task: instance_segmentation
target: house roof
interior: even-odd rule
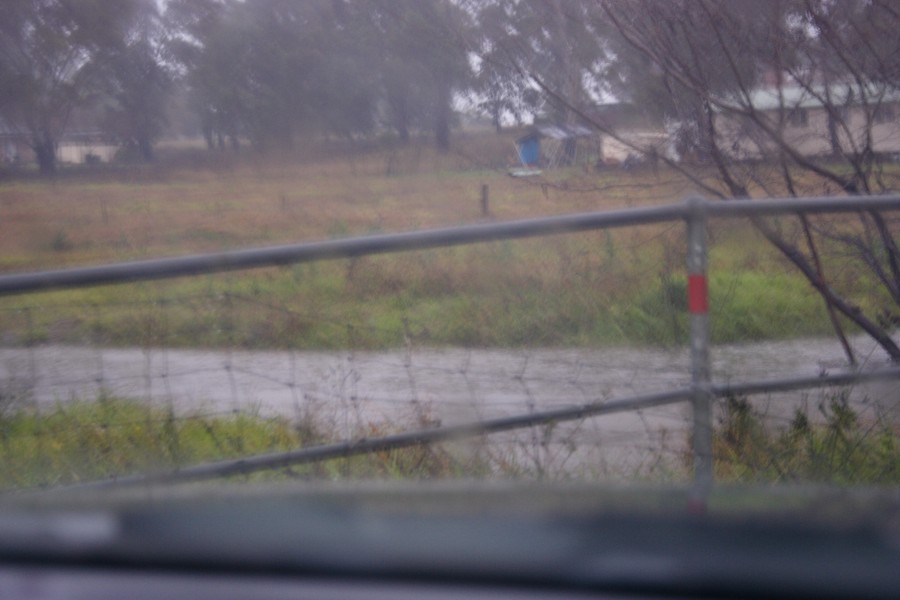
[[[819,108],[823,106],[822,98],[830,98],[832,104],[841,106],[859,104],[864,95],[867,99],[866,103],[891,102],[900,102],[900,89],[890,86],[881,86],[869,85],[862,87],[855,84],[835,84],[828,86],[811,86],[805,87],[796,85],[760,88],[749,91],[749,105],[758,110],[776,110],[783,107],[788,109],[801,108]],[[747,100],[741,97],[734,99],[733,107],[740,108],[748,106]]]

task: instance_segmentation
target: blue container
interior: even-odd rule
[[[517,140],[518,151],[520,160],[524,166],[539,166],[540,160],[540,143],[538,135],[528,135]]]

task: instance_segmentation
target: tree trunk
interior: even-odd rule
[[[552,5],[554,22],[556,33],[555,61],[561,77],[563,96],[568,100],[556,109],[561,112],[558,116],[558,124],[573,125],[576,121],[575,109],[579,108],[581,104],[580,91],[582,86],[578,80],[580,72],[573,55],[574,49],[567,30],[566,23],[567,18],[562,9],[562,0],[553,0]],[[572,156],[568,155],[569,149],[568,146],[565,150],[567,159],[574,158],[574,146],[572,150]]]
[[[830,156],[833,158],[840,158],[841,154],[841,147],[838,132],[838,124],[836,119],[833,114],[829,111],[827,115],[827,124],[830,146]]]
[[[33,143],[33,148],[38,162],[39,170],[42,175],[51,175],[55,173],[56,169],[56,145],[47,135],[41,139],[37,140]]]
[[[447,152],[450,148],[450,135],[449,120],[441,109],[436,125],[435,140],[437,148],[442,152]]]
[[[448,84],[441,85],[440,96],[437,101],[435,120],[435,142],[438,149],[442,152],[447,152],[450,148],[450,117],[452,109],[450,105],[452,93]]]
[[[150,140],[145,137],[138,140],[138,145],[141,157],[145,162],[152,162],[154,159],[153,146]]]
[[[807,262],[798,249],[786,241],[759,217],[753,217],[751,221],[755,228],[763,234],[765,238],[796,266],[824,300],[861,329],[879,344],[889,356],[894,363],[900,364],[900,349],[886,330],[866,317],[859,308],[834,292],[819,276],[812,265]]]
[[[410,134],[409,130],[408,125],[405,120],[397,123],[396,127],[398,134],[400,142],[404,145],[408,144],[410,140]]]
[[[402,92],[393,96],[390,101],[392,106],[393,119],[395,128],[402,144],[408,144],[410,139],[409,120],[409,112],[406,99]]]

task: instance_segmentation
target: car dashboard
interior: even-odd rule
[[[101,496],[11,498],[0,512],[0,597],[39,600],[127,598],[258,599],[301,598],[363,600],[417,598],[483,598],[502,599],[559,598],[900,598],[900,532],[897,527],[896,493],[889,492],[867,502],[867,510],[841,516],[847,501],[813,505],[784,496],[766,496],[762,504],[792,506],[774,512],[715,508],[697,514],[684,511],[686,491],[640,492],[611,501],[609,491],[565,487],[492,489],[476,486],[423,490],[387,488],[366,489],[247,491],[198,490],[173,496],[150,490],[124,498]]]

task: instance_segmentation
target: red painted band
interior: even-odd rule
[[[708,312],[708,302],[707,281],[705,276],[700,274],[688,274],[688,287],[687,291],[688,301],[688,311],[692,313],[698,313],[702,314]]]

